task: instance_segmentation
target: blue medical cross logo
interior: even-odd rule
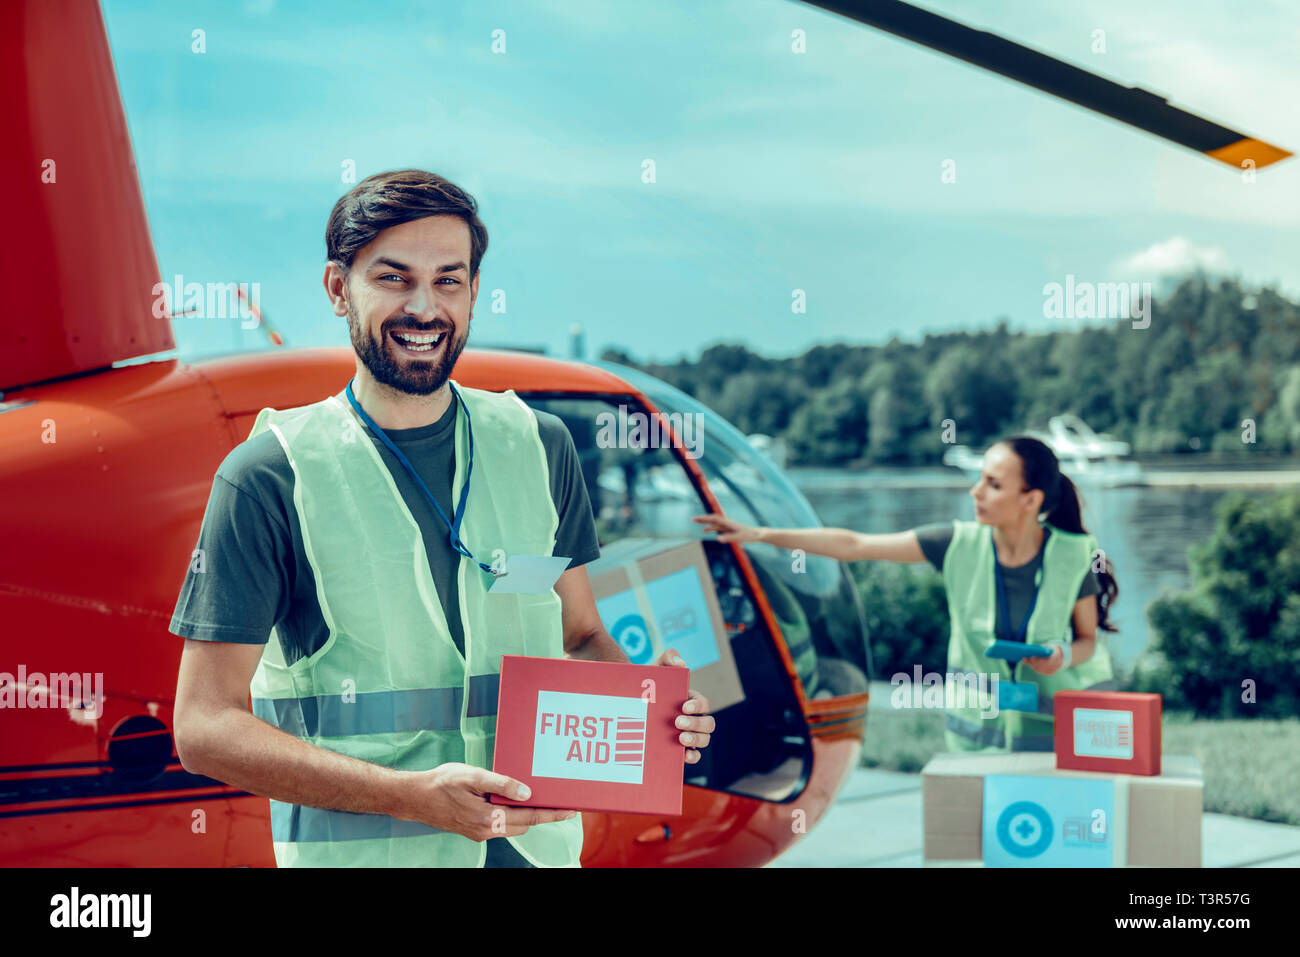
[[[1002,847],[1011,855],[1023,858],[1035,857],[1047,850],[1052,840],[1053,825],[1050,816],[1042,806],[1032,801],[1017,801],[1007,806],[999,816],[996,828],[997,838]]]

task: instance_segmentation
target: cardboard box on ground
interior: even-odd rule
[[[712,577],[701,542],[691,539],[620,539],[604,547],[600,558],[586,565],[602,623],[634,664],[653,664],[665,648],[672,647],[680,653],[690,670],[690,686],[706,696],[714,713],[739,702],[745,697],[722,617]]]
[[[927,862],[983,863],[987,867],[1201,867],[1201,767],[1196,758],[1161,754],[1161,694],[1061,690],[1052,696],[1054,752],[960,752],[935,755],[921,773]]]
[[[934,756],[922,771],[925,862],[929,864],[1049,867],[1201,866],[1202,770],[1195,756],[1161,755],[1161,700],[1159,695],[1111,692],[1061,691],[1054,696],[1055,752],[951,752]]]
[[[1200,867],[1203,780],[1199,761],[1193,756],[1165,755],[1161,775],[1135,775],[1057,769],[1051,752],[987,753],[950,752],[934,756],[922,770],[924,857],[927,864],[942,863],[994,866],[1127,866]]]

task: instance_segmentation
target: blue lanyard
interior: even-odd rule
[[[495,576],[496,572],[488,565],[476,559],[460,539],[460,530],[469,492],[473,463],[473,436],[469,410],[461,400],[455,386],[449,380],[448,384],[456,400],[465,414],[467,422],[469,455],[466,476],[455,512],[454,520],[449,519],[408,459],[384,432],[360,406],[352,391],[352,380],[349,381],[345,389],[347,399],[364,423],[386,446],[406,469],[426,496],[449,529],[449,544],[455,551],[473,561],[484,571]]]
[[[1036,572],[1034,589],[1028,609],[1013,639],[1009,633],[1011,628],[1011,622],[1001,566],[998,562],[996,544],[994,541],[993,550],[995,561],[995,574],[999,604],[1002,614],[1002,620],[1008,632],[1007,640],[1024,641],[1029,620],[1035,607],[1042,576],[1042,567]]]

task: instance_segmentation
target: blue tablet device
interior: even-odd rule
[[[1022,642],[1003,640],[995,640],[985,653],[986,657],[1016,661],[1026,657],[1050,657],[1054,649],[1046,646]]]

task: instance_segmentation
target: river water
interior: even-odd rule
[[[1167,487],[1084,488],[1080,489],[1084,501],[1083,522],[1113,562],[1120,591],[1110,617],[1120,630],[1107,636],[1112,657],[1120,669],[1129,670],[1150,639],[1145,607],[1162,593],[1188,590],[1191,582],[1186,549],[1209,538],[1215,525],[1215,505],[1228,490]],[[786,473],[799,486],[826,525],[850,528],[865,533],[895,532],[930,523],[975,519],[968,486],[953,488],[954,472],[949,469],[928,469],[863,471],[791,468]],[[1269,496],[1269,490],[1241,489],[1249,498]]]

